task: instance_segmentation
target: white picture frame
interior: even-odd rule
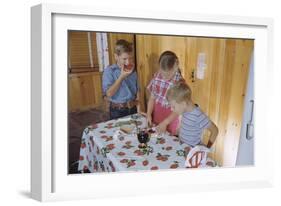
[[[31,120],[32,124],[31,135],[32,144],[31,159],[31,198],[41,201],[92,198],[144,194],[171,193],[195,191],[205,191],[231,189],[250,187],[272,187],[273,171],[273,138],[270,134],[267,118],[267,102],[263,95],[272,88],[270,78],[273,70],[272,59],[273,44],[272,39],[273,20],[267,18],[226,16],[179,13],[169,13],[168,18],[166,13],[134,10],[115,10],[108,8],[96,8],[90,7],[50,4],[41,4],[31,8],[31,22],[32,76],[31,101],[32,111]],[[255,165],[251,167],[221,168],[206,169],[150,172],[70,175],[67,174],[67,137],[67,94],[66,90],[67,82],[67,58],[67,32],[71,29],[76,30],[107,31],[139,33],[175,34],[183,35],[240,38],[255,38],[254,48],[255,58],[255,97],[256,101],[255,112]]]

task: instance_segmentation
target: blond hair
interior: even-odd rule
[[[187,102],[191,101],[191,98],[192,92],[189,86],[184,82],[178,82],[168,90],[167,95],[167,100],[169,101],[173,100],[177,102],[178,103],[185,102],[189,103]]]
[[[172,70],[175,64],[179,62],[178,58],[174,52],[170,51],[166,51],[164,52],[160,55],[159,62],[160,68],[165,71],[167,71]]]
[[[119,39],[116,43],[114,52],[119,56],[123,53],[129,53],[133,52],[133,44],[123,39]]]

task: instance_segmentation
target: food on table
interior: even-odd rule
[[[121,131],[127,134],[131,133],[133,131],[134,127],[134,125],[122,125],[120,128]]]
[[[116,127],[120,127],[124,125],[129,125],[135,123],[131,120],[127,121],[117,121],[114,126]]]

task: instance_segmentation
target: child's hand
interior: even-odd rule
[[[149,127],[153,126],[152,125],[152,118],[151,114],[146,114],[148,126]]]
[[[159,134],[165,133],[168,125],[165,121],[162,121],[156,128],[156,129]]]
[[[134,70],[134,69],[127,70],[126,67],[126,65],[122,65],[121,68],[121,73],[120,77],[124,79],[131,74]]]

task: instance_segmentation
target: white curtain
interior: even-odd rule
[[[109,59],[108,46],[107,33],[96,33],[96,37],[97,49],[98,54],[99,70],[101,73],[109,64]]]

